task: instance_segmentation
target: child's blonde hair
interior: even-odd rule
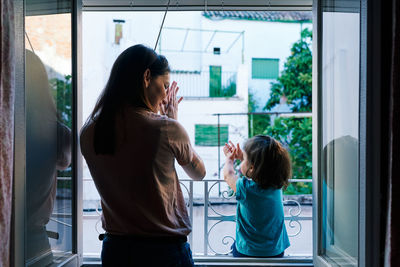
[[[253,169],[249,174],[249,178],[256,182],[263,189],[271,188],[279,189],[283,187],[285,189],[288,185],[288,179],[290,179],[292,174],[292,170],[290,157],[287,151],[280,142],[269,136],[263,135],[257,135],[245,141],[244,150],[247,156],[247,159],[252,166],[253,164]]]

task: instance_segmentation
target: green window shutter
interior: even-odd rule
[[[255,79],[274,79],[278,78],[279,74],[279,59],[261,58],[253,58],[252,61],[252,78]]]
[[[198,124],[196,125],[195,126],[195,145],[198,146],[218,146],[218,125],[204,124]],[[228,125],[220,125],[220,146],[222,146],[226,143],[228,142]]]
[[[209,93],[210,97],[217,97],[221,96],[222,91],[221,81],[221,77],[222,67],[220,66],[209,66],[209,72],[210,76],[209,81]]]

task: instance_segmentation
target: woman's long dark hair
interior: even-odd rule
[[[144,72],[149,68],[151,79],[170,72],[168,61],[164,56],[159,55],[151,49],[143,45],[136,45],[128,48],[120,54],[113,65],[109,79],[89,118],[96,122],[94,129],[94,149],[96,154],[114,154],[116,141],[115,138],[115,120],[117,113],[127,106],[140,107],[147,109],[151,109],[149,102],[144,93]]]

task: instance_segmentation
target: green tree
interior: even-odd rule
[[[50,88],[56,105],[57,113],[58,120],[65,125],[70,129],[72,129],[72,94],[71,79],[71,75],[65,75],[63,79],[54,78],[49,80]],[[72,177],[71,165],[67,169],[57,172],[57,176],[62,177]],[[71,180],[62,180],[57,182],[57,188],[71,188]]]
[[[266,128],[270,123],[271,119],[269,114],[250,114],[249,116],[248,123],[248,127],[249,131],[248,136],[251,137],[260,134],[264,134]],[[255,98],[253,94],[249,92],[248,108],[248,112],[256,112],[257,108],[257,104]]]
[[[55,101],[58,115],[60,122],[61,122],[71,129],[72,129],[72,94],[71,79],[71,75],[64,75],[64,79],[60,79],[54,78],[49,81],[51,90],[52,88],[53,97]]]
[[[312,36],[312,32],[307,28],[302,31],[300,40],[295,43],[291,49],[291,54],[287,59],[284,65],[284,69],[276,82],[271,83],[271,90],[270,97],[263,109],[270,111],[276,106],[280,104],[282,97],[290,106],[292,112],[312,112],[312,54],[311,50]],[[290,118],[276,117],[273,123],[267,127],[264,133],[272,136],[285,145],[286,145],[291,155],[293,166],[293,178],[298,179],[312,179],[312,122],[311,118]],[[313,191],[310,183],[291,183],[285,193],[288,194],[309,194]]]
[[[291,49],[291,54],[287,59],[284,65],[284,69],[280,76],[278,77],[277,82],[272,83],[270,97],[266,104],[264,109],[270,110],[277,105],[279,105],[282,97],[286,98],[287,103],[290,105],[293,112],[310,112],[312,109],[312,55],[311,50],[312,32],[307,28],[302,31],[300,40],[295,43]]]

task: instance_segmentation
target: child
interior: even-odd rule
[[[291,174],[291,161],[288,153],[279,142],[268,136],[258,135],[251,138],[245,143],[243,152],[237,143],[236,148],[231,141],[224,146],[223,150],[226,157],[226,162],[223,171],[224,179],[231,188],[236,192],[237,206],[236,231],[236,242],[232,245],[233,257],[283,257],[285,249],[290,246],[284,222],[284,217],[282,199],[282,187],[286,187]],[[234,159],[238,159],[241,161],[240,172],[247,177],[242,178],[238,178],[234,169]]]

